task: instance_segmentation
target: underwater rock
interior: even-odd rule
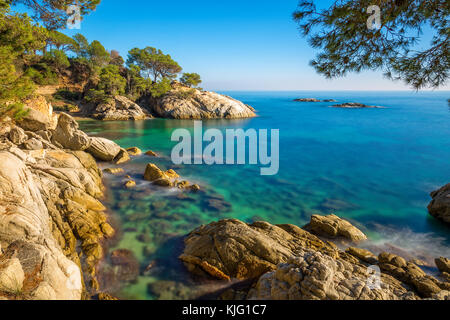
[[[127,282],[135,282],[139,275],[139,263],[133,252],[127,249],[118,249],[111,252],[110,257],[111,263],[114,268],[113,269],[114,276],[120,281]]]

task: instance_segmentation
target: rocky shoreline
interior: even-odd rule
[[[113,299],[102,291],[98,280],[97,267],[104,255],[104,242],[116,235],[102,202],[104,193],[103,174],[96,161],[114,164],[104,173],[124,175],[123,188],[133,189],[137,183],[117,166],[144,153],[137,148],[124,149],[108,139],[89,136],[80,130],[76,121],[70,115],[53,113],[52,107],[42,97],[29,102],[30,113],[20,123],[2,122],[0,133],[0,299],[74,300],[85,299]],[[244,223],[237,220],[223,220],[199,227],[186,237],[184,251],[180,258],[191,273],[223,281],[245,283],[243,287],[227,286],[219,295],[223,299],[448,299],[450,287],[450,264],[447,257],[436,258],[436,265],[441,273],[438,278],[426,274],[417,263],[387,252],[376,255],[358,246],[367,240],[367,236],[351,223],[333,215],[325,216],[314,215],[308,225],[302,228],[292,225],[272,225],[267,222]],[[177,188],[190,192],[199,192],[200,186],[185,181],[173,170],[163,171],[150,162],[142,178],[159,187]],[[449,199],[449,185],[431,194],[434,200],[429,205],[430,214],[447,223],[450,210]],[[373,290],[370,280],[373,265],[381,270],[381,283]],[[123,253],[116,251],[111,256],[114,261],[121,264]],[[153,157],[158,155],[149,150],[145,156]],[[127,267],[140,268],[136,265]]]

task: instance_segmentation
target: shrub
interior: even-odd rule
[[[97,105],[100,104],[107,104],[111,102],[111,96],[107,94],[102,90],[90,89],[84,98],[84,100],[88,103],[92,103]]]

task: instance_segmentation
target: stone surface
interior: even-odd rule
[[[333,238],[337,238],[340,237],[354,242],[358,242],[368,240],[364,233],[354,226],[349,222],[340,218],[335,215],[321,216],[317,215],[313,215],[309,224],[308,229],[311,229],[312,232],[316,234]]]
[[[336,259],[316,251],[308,250],[300,250],[295,257],[289,258],[287,262],[279,265],[275,270],[264,275],[260,278],[255,287],[249,292],[248,299],[267,300],[413,300],[418,297],[412,292],[403,287],[401,282],[389,276],[382,274],[377,282],[374,272],[366,267],[348,262],[340,259]]]
[[[450,259],[442,257],[435,259],[436,267],[437,265],[438,269],[443,273],[447,273],[450,274]]]
[[[53,114],[53,109],[51,105],[46,100],[43,96],[39,96],[29,100],[25,103],[28,110],[28,114],[18,123],[19,126],[28,131],[52,130],[56,127],[57,119],[56,115]]]
[[[14,144],[19,145],[20,145],[25,142],[28,138],[29,137],[25,134],[24,130],[19,127],[14,127],[10,130],[9,135],[9,140],[11,140]]]
[[[92,137],[90,147],[86,151],[92,155],[97,159],[103,161],[113,161],[116,157],[121,151],[121,147],[112,141],[104,138]]]
[[[256,116],[254,109],[237,100],[227,96],[212,92],[201,91],[196,89],[192,89],[176,84],[173,90],[160,98],[150,106],[151,111],[158,117],[164,118],[187,119],[205,119],[224,118],[228,119],[235,118],[247,118]]]
[[[128,152],[124,149],[121,149],[119,153],[117,155],[113,160],[114,163],[117,164],[122,164],[127,162],[131,160],[131,159]]]
[[[142,120],[150,117],[148,116],[140,106],[135,103],[127,98],[123,96],[114,96],[109,103],[102,104],[95,106],[88,106],[85,108],[88,115],[96,119],[101,120],[108,121],[131,120]]]
[[[126,150],[130,156],[138,156],[142,154],[142,152],[139,148],[135,147],[130,148],[126,149]]]
[[[431,193],[432,200],[428,207],[429,213],[434,217],[450,225],[450,184],[447,185],[438,190]]]
[[[187,236],[185,240],[185,249],[180,258],[193,273],[203,271],[218,279],[236,278],[241,280],[251,278],[256,278],[269,271],[274,270],[279,263],[287,261],[299,248],[313,248],[319,251],[330,252],[330,254],[337,254],[335,248],[325,243],[313,235],[293,225],[284,225],[276,226],[263,222],[259,222],[249,225],[237,220],[222,220],[197,229]]]
[[[87,136],[88,135],[78,129],[79,127],[78,123],[69,115],[62,112],[59,116],[57,126],[52,136],[52,142],[56,145],[66,149],[78,151],[82,151],[88,149],[91,144],[91,138]]]

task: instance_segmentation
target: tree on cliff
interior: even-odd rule
[[[344,76],[350,72],[359,72],[363,70],[383,70],[386,77],[396,80],[401,80],[417,89],[428,87],[436,88],[446,84],[450,65],[450,28],[448,18],[450,11],[450,2],[446,0],[431,0],[427,1],[419,0],[393,0],[387,1],[375,0],[345,0],[335,1],[329,8],[318,9],[313,0],[300,0],[297,11],[293,14],[294,20],[298,22],[303,36],[308,37],[311,47],[322,50],[311,63],[318,73],[322,74],[328,78],[334,78]],[[430,45],[426,46],[419,42],[421,34],[424,28],[429,28],[433,33],[433,38]],[[374,28],[372,22],[377,9],[376,5],[381,9],[380,16],[380,25]]]
[[[180,78],[180,82],[185,85],[189,87],[197,87],[202,81],[200,75],[196,73],[183,73],[182,77]]]
[[[88,46],[87,50],[88,56],[94,67],[98,67],[101,68],[105,66],[109,63],[110,59],[110,54],[99,41],[95,40]]]
[[[143,74],[147,78],[152,78],[155,83],[159,80],[166,78],[173,79],[180,71],[181,73],[182,69],[177,62],[172,59],[170,55],[166,55],[160,50],[156,49],[152,47],[147,47],[144,49],[135,48],[129,51],[127,63],[129,67],[133,65],[138,66]]]
[[[94,10],[99,4],[101,0],[10,0],[10,5],[23,5],[29,8],[33,13],[33,19],[42,22],[45,27],[50,30],[57,30],[65,27],[68,20],[72,14],[71,12],[67,12],[70,6],[77,5],[80,9],[80,15],[82,16],[87,14]]]
[[[100,76],[100,82],[99,80],[98,88],[107,94],[112,96],[119,95],[124,95],[127,82],[126,84],[126,79],[121,76],[120,73],[119,67],[115,65],[109,65],[102,69]]]

